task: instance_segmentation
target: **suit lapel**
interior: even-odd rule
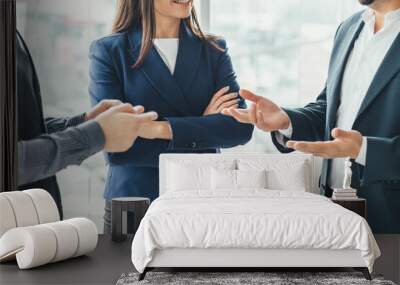
[[[379,96],[382,90],[390,81],[394,77],[396,73],[400,71],[400,61],[398,57],[400,53],[400,34],[399,34],[392,45],[385,57],[374,78],[366,95],[358,113],[357,118],[363,113],[374,100],[375,98]]]
[[[150,50],[143,63],[139,68],[139,69],[145,76],[150,83],[172,108],[179,113],[184,116],[189,114],[188,111],[190,108],[184,97],[182,90],[154,46]],[[140,52],[142,32],[137,30],[130,31],[129,37],[131,48],[130,54],[133,60],[132,65],[134,64]],[[178,50],[178,58],[180,56]]]
[[[175,110],[184,115],[186,115],[189,108],[183,95],[181,88],[180,88],[167,67],[158,53],[153,46],[147,57],[140,68],[141,70],[149,81],[158,92]]]
[[[326,131],[330,138],[330,131],[334,126],[336,122],[336,117],[337,111],[340,101],[341,90],[343,79],[344,74],[348,61],[349,57],[353,50],[354,45],[362,30],[365,24],[360,20],[356,22],[351,26],[346,34],[341,38],[335,40],[339,42],[342,41],[343,43],[338,54],[337,63],[334,67],[333,74],[334,81],[332,87],[331,91],[332,96],[328,96],[327,100],[328,106],[327,115],[329,130]]]
[[[174,78],[181,88],[183,94],[187,96],[190,92],[190,88],[196,75],[198,71],[199,65],[201,58],[201,53],[203,44],[189,29],[183,21],[181,25],[180,36],[178,55],[174,74]]]

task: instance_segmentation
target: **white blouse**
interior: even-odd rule
[[[177,38],[164,38],[162,39],[154,39],[154,45],[157,51],[172,74],[173,74],[175,69],[178,52],[179,43],[179,39]]]

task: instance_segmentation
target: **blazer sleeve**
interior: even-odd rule
[[[315,102],[309,104],[303,108],[288,109],[284,109],[287,113],[290,119],[293,128],[293,132],[291,140],[302,141],[319,141],[324,140],[325,133],[326,117],[327,104],[326,97],[326,86]],[[272,132],[272,140],[274,144],[280,152],[284,153],[288,153],[294,150],[287,148],[278,141],[277,136],[277,132]]]
[[[217,148],[229,148],[247,143],[251,139],[254,127],[252,125],[239,123],[233,118],[219,114],[199,117],[170,117],[166,118],[170,123],[173,134],[173,139],[169,146],[171,150],[199,150]],[[224,51],[219,53],[219,56],[216,61],[215,72],[215,92],[225,86],[230,86],[230,90],[236,92],[240,89],[236,79],[236,75],[233,68],[231,60],[226,47],[226,42],[220,39],[219,44]],[[246,108],[245,102],[242,98],[239,104],[240,108]]]
[[[367,151],[366,162],[363,173],[362,183],[363,185],[376,183],[385,184],[389,184],[399,186],[400,184],[400,135],[393,138],[371,137],[367,137],[368,144],[367,145]]]

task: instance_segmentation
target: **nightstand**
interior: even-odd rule
[[[332,201],[337,204],[338,204],[347,209],[356,213],[364,218],[366,218],[367,217],[366,200],[361,198],[357,198],[355,199],[348,200],[332,199]]]
[[[116,198],[112,199],[112,240],[116,242],[121,242],[127,239],[127,235],[123,233],[123,212],[134,212],[134,229],[132,234],[136,233],[140,223],[146,212],[150,204],[150,199],[146,198],[138,197],[123,197],[121,198]]]

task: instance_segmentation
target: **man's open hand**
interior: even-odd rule
[[[247,90],[241,90],[240,93],[241,97],[251,102],[249,105],[248,109],[228,108],[223,110],[222,114],[234,117],[238,121],[242,123],[253,124],[258,128],[264,131],[269,132],[280,130],[288,128],[290,124],[290,119],[286,112],[282,109],[276,104],[270,100],[264,97],[258,96]]]
[[[353,159],[356,159],[361,149],[363,138],[360,132],[352,130],[353,131],[345,131],[341,129],[335,128],[332,132],[333,141],[317,142],[291,141],[287,141],[287,147],[306,153],[314,154],[314,155],[326,158],[342,158],[349,157]]]

